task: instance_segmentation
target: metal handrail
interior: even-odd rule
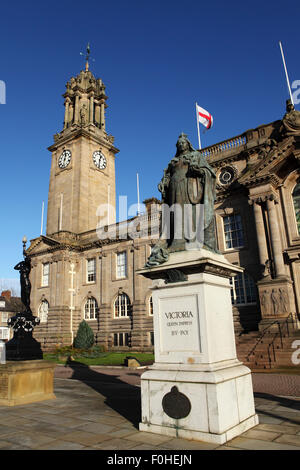
[[[273,348],[273,352],[274,362],[276,361],[276,357],[274,345],[275,339],[280,335],[281,349],[283,348],[283,342],[282,337],[283,339],[282,330],[282,326],[286,325],[287,331],[287,335],[290,336],[289,332],[288,323],[288,322],[291,317],[293,329],[294,329],[294,319],[292,313],[290,313],[283,323],[281,323],[277,320],[273,322],[267,327],[264,329],[261,335],[249,353],[247,354],[246,359],[248,362],[250,357],[254,352],[256,348],[271,327],[275,324],[277,324],[278,328],[278,332],[275,333],[271,341],[268,345],[268,356],[270,367],[271,367],[270,347],[272,346]]]
[[[271,326],[278,322],[277,320],[268,325],[264,330],[263,330],[261,335],[256,342],[254,346],[247,355],[246,358],[247,362],[249,359],[249,357],[254,351]]]
[[[283,349],[282,332],[282,326],[286,326],[287,332],[287,336],[290,337],[288,324],[289,322],[289,318],[291,318],[292,322],[293,330],[294,328],[294,319],[292,313],[290,313],[284,322],[284,323],[279,324],[281,323],[277,322],[278,324],[279,332],[275,333],[272,340],[269,344],[268,347],[269,364],[271,368],[271,363],[269,351],[269,350],[272,345],[273,351],[274,362],[276,362],[276,356],[274,344],[278,334],[280,335],[281,349]]]

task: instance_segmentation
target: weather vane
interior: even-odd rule
[[[85,70],[88,71],[89,69],[89,60],[96,61],[92,58],[90,58],[90,46],[88,42],[86,50],[86,55],[85,59],[86,61]],[[80,55],[84,56],[85,54],[81,52],[80,51]]]

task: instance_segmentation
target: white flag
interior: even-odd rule
[[[202,108],[197,104],[196,106],[197,108],[198,123],[199,122],[207,128],[205,129],[209,129],[212,127],[213,123],[213,118],[211,114],[209,112]]]

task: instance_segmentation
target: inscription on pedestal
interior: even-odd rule
[[[166,351],[173,352],[179,351],[200,352],[200,337],[198,315],[198,310],[197,295],[191,295],[189,296],[183,296],[163,298],[159,300],[159,310],[160,332],[161,350],[162,352]]]

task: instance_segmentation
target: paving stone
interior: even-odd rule
[[[125,439],[148,444],[160,445],[158,444],[164,443],[171,440],[172,438],[168,436],[165,436],[157,434],[145,432],[136,432],[132,434],[125,437],[127,438]]]
[[[88,432],[78,430],[70,433],[69,434],[65,434],[60,437],[61,440],[73,442],[81,444],[85,446],[93,446],[93,445],[106,440],[110,439],[110,436],[107,434],[96,434]]]
[[[283,421],[281,424],[285,426],[294,427],[298,429],[300,427],[300,423],[288,421]]]
[[[76,427],[80,426],[85,423],[84,422],[83,420],[80,420],[63,416],[62,414],[58,415],[53,415],[47,414],[49,415],[44,414],[46,415],[42,415],[39,419],[40,421],[59,426],[60,425],[70,427]]]
[[[300,451],[300,435],[295,435],[283,434],[274,441],[275,442],[277,442],[285,444],[289,444],[297,446]]]
[[[107,424],[95,422],[91,422],[83,425],[82,424],[78,430],[86,432],[96,433],[103,434],[108,433],[111,435],[114,430],[116,430],[116,427]]]
[[[1,442],[0,445],[0,449],[3,450],[32,450],[32,448],[24,446],[10,442],[6,441],[3,441],[4,445],[2,446]]]
[[[96,445],[92,447],[94,447],[98,449],[107,450],[122,450],[131,449],[135,448],[136,444],[134,441],[131,441],[126,439],[122,439],[114,438],[116,439],[111,439],[104,442]]]
[[[276,407],[272,410],[274,414],[280,414],[280,416],[283,412],[283,414],[288,413],[299,413],[299,410],[296,409],[292,407],[280,406],[278,407]]]
[[[259,423],[274,424],[279,424],[283,422],[284,418],[271,416],[270,415],[262,414],[258,413],[259,421]]]
[[[299,450],[299,447],[282,443],[270,442],[261,440],[253,439],[242,437],[238,437],[228,442],[228,445],[242,449],[249,450]]]
[[[292,423],[300,425],[300,412],[298,411],[297,413],[293,412],[280,412],[280,416],[282,416],[282,419],[286,421],[292,422]]]
[[[164,447],[159,446],[159,447],[152,445],[143,444],[139,444],[132,447],[132,450],[136,451],[141,450],[150,450],[154,451],[163,450],[169,450]]]
[[[233,450],[237,451],[242,450],[244,449],[240,449],[232,447],[226,445],[222,445],[218,447],[214,450]]]
[[[297,434],[297,432],[300,432],[300,426],[295,425],[291,425],[279,424],[265,424],[264,423],[257,425],[254,430],[268,431],[291,434]]]
[[[18,429],[21,428],[22,428],[27,425],[32,423],[32,420],[22,417],[14,416],[16,415],[4,416],[4,418],[1,414],[0,422],[0,426],[6,425],[10,427],[14,427]]]
[[[39,423],[40,422],[32,422],[31,424],[25,427],[24,425],[24,430],[27,429],[29,433],[30,432],[34,432],[41,433],[48,436],[52,437],[56,439],[61,436],[74,431],[74,428],[61,426],[62,425],[56,426],[56,425],[43,422]]]
[[[41,433],[37,433],[29,432],[29,430],[27,434],[23,431],[11,435],[7,435],[4,439],[18,446],[24,446],[33,449],[50,442],[53,441],[53,437],[48,436]]]
[[[36,449],[41,450],[83,450],[84,446],[78,443],[72,442],[63,441],[59,440],[56,440],[41,446]]]
[[[208,443],[200,441],[195,441],[176,438],[172,438],[167,442],[163,444],[165,448],[169,449],[186,450],[212,450],[217,448],[219,444]]]
[[[0,422],[0,438],[3,438],[4,436],[16,433],[16,428],[12,426],[3,425],[2,427],[1,423],[1,419]]]
[[[107,423],[108,424],[113,425],[113,424],[117,426],[123,423],[126,423],[127,420],[124,418],[120,417],[104,416],[104,415],[99,418],[99,422],[103,423]]]
[[[132,434],[133,430],[132,427],[128,428],[129,429],[125,428],[115,428],[115,430],[111,431],[110,434],[111,436],[116,437],[125,437],[131,434]]]
[[[251,429],[243,434],[244,437],[247,437],[255,439],[259,439],[268,441],[272,441],[276,439],[276,437],[280,437],[280,433],[273,432],[259,429]]]
[[[0,440],[0,449],[6,450],[7,449],[14,444],[11,443],[11,442],[3,440]]]

